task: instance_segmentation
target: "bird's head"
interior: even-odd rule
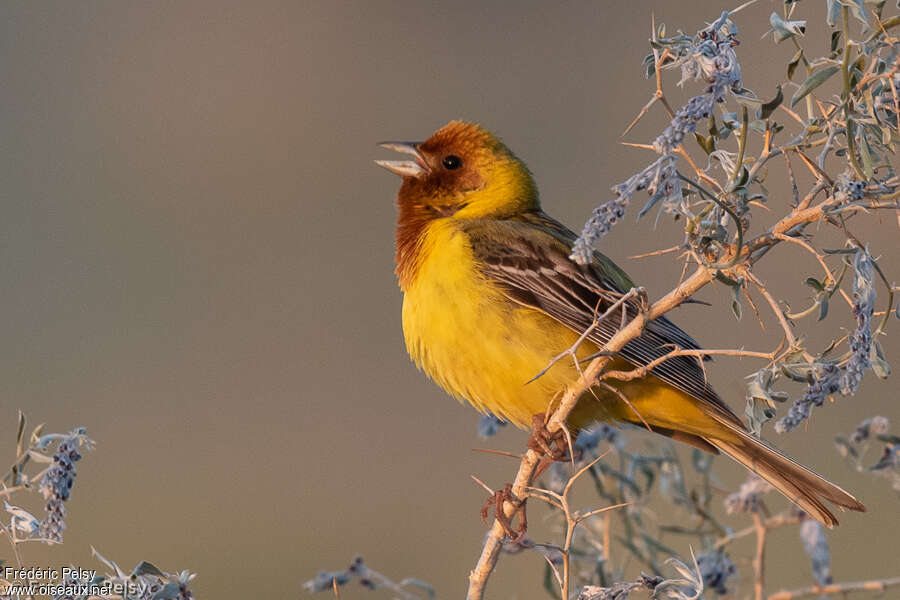
[[[379,160],[375,163],[404,178],[398,198],[401,209],[408,209],[433,218],[449,217],[458,218],[501,217],[512,215],[539,207],[536,186],[529,170],[496,136],[473,123],[453,121],[434,133],[425,142],[384,142],[379,145],[385,148],[412,155],[412,160],[387,161]]]

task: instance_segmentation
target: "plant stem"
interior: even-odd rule
[[[739,140],[739,151],[731,179],[731,188],[733,189],[737,182],[742,170],[748,133],[748,110],[746,106],[742,106],[742,125]]]
[[[844,47],[844,54],[842,64],[843,86],[843,95],[845,126],[847,141],[847,151],[849,158],[854,170],[861,181],[868,180],[858,163],[856,152],[854,136],[852,131],[851,106],[850,61],[849,10],[845,4],[841,9],[842,27],[845,40]]]
[[[754,527],[756,534],[756,553],[754,561],[754,594],[755,600],[763,600],[764,592],[764,569],[765,549],[767,530],[765,524],[757,513],[753,513]]]
[[[797,598],[812,596],[822,596],[830,594],[840,594],[845,595],[851,592],[862,591],[883,591],[888,587],[900,585],[900,576],[895,578],[857,582],[853,582],[838,584],[832,584],[824,586],[816,586],[794,590],[777,592],[769,596],[767,600],[793,600]]]

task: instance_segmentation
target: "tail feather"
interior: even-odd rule
[[[863,512],[866,510],[863,504],[844,490],[786,456],[776,449],[746,432],[732,426],[727,429],[737,437],[729,436],[730,439],[705,438],[708,442],[763,478],[812,517],[829,527],[837,526],[838,522],[834,515],[822,501],[823,498],[842,508]]]

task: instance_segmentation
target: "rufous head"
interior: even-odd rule
[[[469,218],[507,216],[539,207],[536,186],[529,170],[496,136],[474,123],[452,121],[434,133],[423,142],[383,142],[379,146],[411,155],[413,159],[396,161],[377,160],[376,163],[404,179],[397,199],[402,206],[412,206],[432,214],[434,218],[446,217]]]

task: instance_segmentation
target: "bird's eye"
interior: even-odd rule
[[[462,165],[462,161],[458,156],[454,155],[448,155],[443,159],[442,164],[446,169],[451,170],[459,169]]]

